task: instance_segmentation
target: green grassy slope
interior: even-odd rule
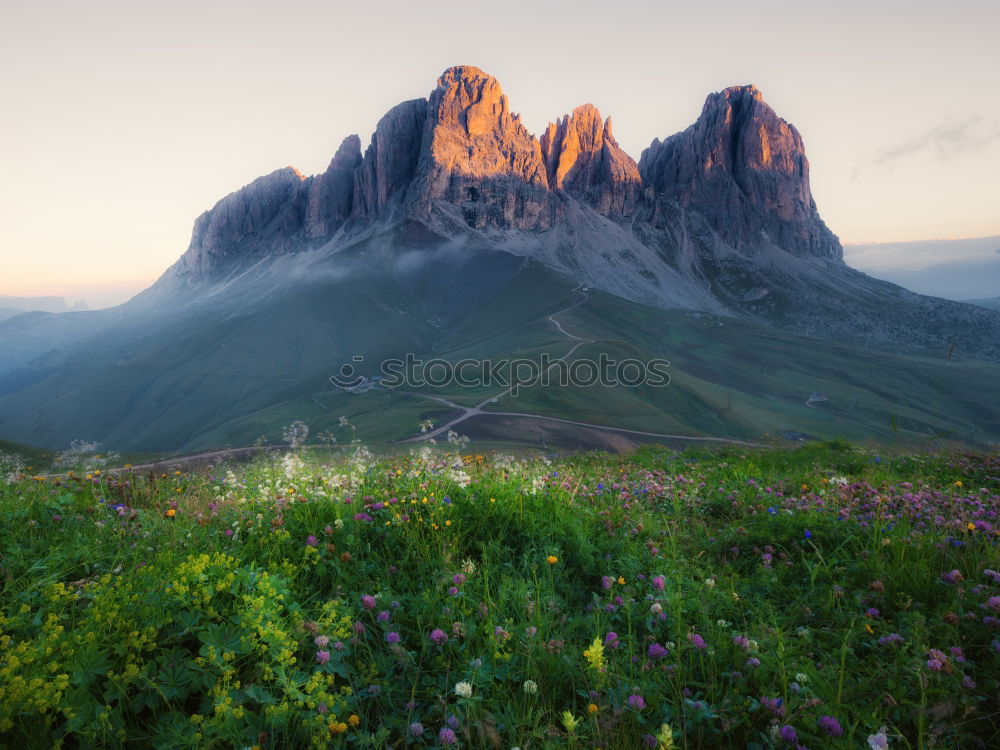
[[[171,452],[279,441],[283,426],[298,419],[345,442],[356,436],[368,443],[387,443],[413,434],[424,419],[440,425],[459,413],[444,404],[395,391],[353,395],[333,387],[327,379],[356,354],[365,357],[356,367],[361,374],[377,375],[382,359],[410,354],[443,360],[560,357],[578,343],[558,330],[548,318],[555,313],[567,332],[586,340],[570,358],[669,359],[670,384],[665,387],[530,387],[487,406],[487,410],[535,414],[652,432],[752,439],[783,433],[829,438],[924,441],[947,438],[979,443],[1000,438],[1000,366],[987,363],[913,358],[818,340],[738,320],[650,308],[590,290],[583,304],[573,282],[513,256],[470,254],[466,257],[423,260],[405,273],[361,274],[336,281],[305,280],[268,299],[250,299],[240,317],[207,316],[162,334],[133,354],[117,355],[113,344],[78,357],[36,385],[0,399],[0,434],[24,442],[58,447],[75,438],[101,441],[106,449]],[[463,387],[415,388],[469,407],[501,392],[503,386]],[[491,420],[476,419],[476,437],[489,440]],[[813,390],[828,395],[826,402],[805,403]],[[339,417],[348,416],[357,433],[340,427]],[[535,430],[524,442],[536,445],[540,438]],[[497,438],[511,441],[509,427]],[[355,260],[367,262],[363,247]]]

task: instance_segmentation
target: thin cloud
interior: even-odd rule
[[[925,153],[932,153],[942,159],[947,159],[959,154],[980,151],[1000,139],[1000,121],[974,115],[961,120],[948,118],[927,132],[903,141],[884,145],[870,158],[858,164],[852,178],[856,178],[863,172],[874,167],[886,167],[913,156]]]

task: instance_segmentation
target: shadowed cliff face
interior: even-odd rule
[[[809,167],[799,131],[776,115],[754,86],[733,87],[709,96],[696,124],[662,142],[656,139],[642,155],[639,166],[643,183],[661,197],[676,201],[681,208],[697,210],[727,242],[744,250],[760,246],[763,232],[767,239],[793,255],[842,260],[840,243],[820,219],[809,187]]]
[[[299,249],[298,236],[303,220],[311,178],[305,179],[295,168],[287,167],[260,178],[222,199],[210,210],[202,214],[195,222],[189,247],[175,267],[181,274],[194,279],[202,278],[211,279],[233,268],[243,267],[266,255],[279,255]]]
[[[345,138],[332,160],[326,172],[316,178],[310,187],[305,220],[305,230],[307,238],[325,237],[337,230],[351,215],[352,207],[354,172],[362,164],[361,145],[360,139],[356,134]]]

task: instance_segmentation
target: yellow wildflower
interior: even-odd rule
[[[551,565],[555,565],[558,561],[557,557],[553,555],[549,555],[546,559],[546,562]]]
[[[573,734],[578,724],[576,717],[569,710],[562,712],[562,723],[568,733]]]
[[[675,746],[673,742],[672,731],[671,727],[666,722],[661,725],[660,731],[655,737],[657,750],[674,750]]]
[[[595,638],[590,647],[584,650],[583,654],[592,668],[599,672],[603,671],[604,667],[604,649],[603,644],[600,638]]]

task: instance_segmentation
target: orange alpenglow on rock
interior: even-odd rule
[[[627,215],[632,213],[637,195],[641,188],[641,180],[637,164],[620,147],[612,135],[611,117],[602,122],[600,111],[591,103],[575,108],[572,114],[548,125],[540,140],[550,188],[570,192],[592,201],[598,213]]]

